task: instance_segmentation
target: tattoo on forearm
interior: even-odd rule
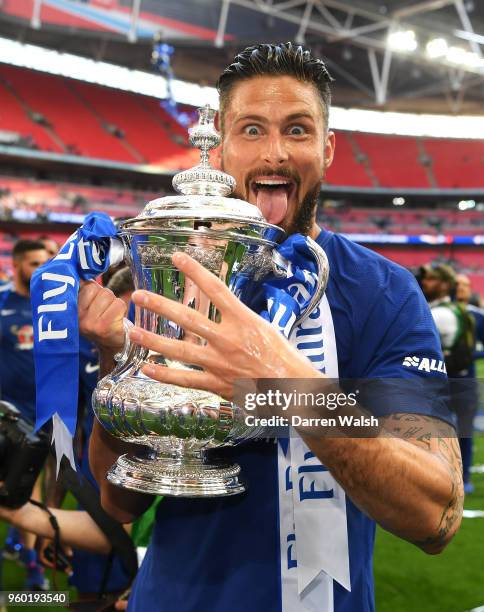
[[[449,498],[442,510],[436,529],[435,534],[422,541],[413,541],[420,547],[428,549],[438,549],[447,541],[450,534],[462,515],[464,497],[463,490],[463,484],[462,463],[459,444],[455,431],[451,426],[437,419],[421,415],[397,414],[386,419],[385,428],[399,438],[410,440],[415,444],[425,450],[430,452],[443,463],[449,473],[451,488]]]
[[[443,545],[446,541],[455,524],[461,519],[463,508],[464,497],[463,490],[462,463],[458,441],[456,437],[448,439],[439,439],[438,442],[440,450],[438,456],[446,466],[449,472],[452,484],[452,489],[449,501],[443,509],[435,535],[423,541],[414,543],[422,547],[430,547],[434,546],[438,548]]]

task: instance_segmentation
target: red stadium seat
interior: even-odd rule
[[[463,140],[425,139],[424,144],[425,148],[432,160],[432,168],[439,187],[446,188],[470,188],[475,187],[483,189],[484,183],[484,141]]]
[[[45,128],[32,121],[28,115],[27,109],[22,107],[21,103],[11,92],[7,87],[0,82],[0,130],[16,132],[20,135],[25,138],[31,137],[37,148],[47,151],[54,152],[63,152],[63,148],[48,133]],[[0,76],[4,76],[2,70],[3,66],[0,66]]]
[[[381,187],[397,187],[424,188],[430,186],[425,169],[419,161],[419,153],[416,139],[412,137],[393,136],[358,133],[353,135],[362,152],[369,157],[372,169]]]
[[[36,111],[41,113],[49,122],[55,132],[63,143],[67,152],[74,152],[89,157],[117,160],[136,164],[136,159],[119,140],[102,128],[100,119],[73,93],[70,80],[2,65],[0,69],[0,76],[8,79],[17,93]]]
[[[370,177],[367,173],[363,164],[356,160],[347,134],[341,130],[336,133],[336,144],[334,161],[327,173],[327,183],[331,185],[348,185],[366,187],[372,187],[372,182]]]

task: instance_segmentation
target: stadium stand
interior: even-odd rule
[[[477,233],[484,233],[484,216],[481,211],[475,210],[462,211],[449,208],[416,208],[400,209],[385,207],[348,207],[344,208],[321,208],[319,214],[320,223],[333,230],[348,233],[378,233],[383,232],[389,234],[426,234],[435,235],[445,233],[456,235],[473,235]]]
[[[186,148],[186,137],[183,132],[160,106],[158,101],[98,86],[90,85],[63,78],[0,64],[0,129],[14,130],[26,137],[31,135],[38,149],[62,153],[72,153],[88,157],[113,160],[134,164],[147,163],[170,170],[189,167],[195,162],[196,157],[191,149]],[[72,116],[76,116],[76,121],[72,122]]]
[[[139,96],[125,92],[111,90],[84,83],[72,82],[72,88],[78,95],[106,124],[118,129],[122,135],[122,138],[130,148],[138,163],[148,163],[172,169],[179,168],[179,157],[187,157],[187,152],[171,140],[166,129],[162,125],[159,117],[150,113],[139,101]]]
[[[484,295],[484,253],[482,248],[466,247],[456,247],[453,245],[444,245],[436,247],[424,247],[416,248],[410,245],[392,246],[371,245],[372,250],[376,251],[388,258],[407,268],[415,269],[430,262],[436,262],[450,264],[456,271],[466,273],[471,280],[473,289],[480,295]]]
[[[43,181],[32,179],[5,177],[0,177],[0,216],[4,216],[15,209],[31,210],[45,212],[87,213],[94,210],[99,210],[107,213],[114,217],[136,215],[147,201],[160,196],[160,192],[152,192],[137,190],[119,189],[70,183]]]
[[[100,122],[93,114],[72,91],[68,80],[35,72],[16,69],[9,66],[0,66],[0,76],[11,83],[12,88],[18,96],[26,102],[33,111],[41,113],[57,136],[63,148],[63,152],[76,153],[83,156],[117,160],[135,164],[137,160],[119,139],[105,130]],[[76,122],[72,121],[72,115],[76,116]]]
[[[16,132],[24,139],[25,145],[51,152],[63,152],[64,148],[56,141],[51,132],[46,129],[46,127],[35,123],[29,116],[30,111],[19,99],[12,91],[7,82],[4,81],[0,83],[0,129],[3,129]],[[0,70],[5,67],[0,66]]]
[[[421,162],[416,138],[397,136],[384,136],[371,134],[355,133],[353,137],[357,143],[362,153],[369,159],[372,171],[379,187],[407,187],[411,188],[424,187],[431,187],[425,167]]]
[[[424,146],[432,162],[432,167],[438,186],[442,188],[482,188],[484,183],[483,177],[484,173],[484,141],[459,140],[447,141],[443,139],[424,139]]]
[[[176,170],[189,167],[196,163],[197,153],[186,147],[186,130],[172,119],[156,99],[28,70],[0,64],[0,129],[10,130],[31,138],[35,147],[44,151],[71,153],[93,158],[106,159],[135,164],[149,164],[165,170]],[[406,188],[464,188],[481,187],[484,168],[484,142],[394,136],[338,131],[335,160],[327,175],[328,184],[336,186]]]
[[[13,210],[29,210],[41,214],[47,212],[85,213],[95,210],[101,210],[115,217],[136,215],[147,201],[165,194],[161,191],[149,191],[121,188],[101,187],[70,182],[54,182],[4,176],[0,176],[0,216],[7,216]],[[450,234],[457,236],[484,234],[484,216],[480,210],[471,210],[463,211],[452,208],[425,208],[365,207],[348,206],[344,207],[321,207],[319,211],[319,222],[331,230],[347,233],[370,234],[382,233],[391,234],[423,234],[427,235]]]
[[[351,185],[362,187],[370,187],[373,185],[371,177],[367,170],[367,160],[355,153],[352,145],[350,133],[341,131],[336,133],[336,154],[332,166],[328,169],[327,178],[328,184],[333,185],[345,185],[350,181]]]

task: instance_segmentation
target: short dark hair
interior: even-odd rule
[[[129,267],[124,267],[114,273],[107,284],[107,288],[111,289],[116,297],[119,297],[126,293],[134,291],[135,288],[131,270]]]
[[[270,75],[277,76],[292,76],[300,81],[313,84],[321,98],[325,128],[327,127],[331,100],[330,82],[333,80],[324,62],[320,59],[313,57],[310,51],[302,46],[289,42],[276,44],[262,44],[248,47],[236,56],[233,61],[223,72],[217,82],[217,87],[220,97],[220,108],[221,126],[223,130],[223,119],[226,108],[230,100],[230,94],[235,84],[253,77]]]
[[[13,248],[12,254],[13,258],[17,258],[21,256],[30,251],[45,250],[44,244],[39,240],[23,239],[19,239],[16,243]]]

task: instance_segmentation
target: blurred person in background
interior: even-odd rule
[[[457,274],[456,281],[456,300],[469,306],[478,308],[480,310],[484,310],[481,305],[481,301],[479,293],[472,291],[472,284],[470,278],[465,274]],[[472,312],[472,307],[468,310]]]
[[[135,289],[132,274],[129,267],[123,267],[114,274],[108,282],[107,287],[113,292],[115,296],[123,300],[127,308],[127,318],[134,323],[134,305],[131,301],[132,294]]]
[[[425,265],[421,270],[421,286],[430,306],[432,315],[440,336],[450,386],[451,406],[457,417],[457,426],[463,463],[464,490],[466,494],[473,493],[473,486],[470,481],[469,472],[471,463],[472,449],[473,423],[478,401],[474,367],[475,333],[476,325],[466,306],[466,300],[461,300],[463,289],[461,281],[461,289],[457,290],[457,278],[452,268],[444,264]],[[455,291],[458,291],[457,302],[453,302],[451,298]]]
[[[420,269],[420,281],[422,289],[431,309],[431,312],[440,336],[443,350],[449,352],[457,337],[459,326],[458,316],[451,304],[451,295],[455,288],[456,280],[455,274],[451,267],[444,264],[430,264]]]
[[[35,423],[35,387],[34,374],[32,314],[30,300],[30,280],[34,271],[48,260],[49,256],[42,242],[30,240],[18,240],[13,249],[13,264],[14,276],[11,289],[2,292],[0,298],[0,356],[0,379],[2,399],[11,402],[21,413],[23,417],[32,423]]]
[[[33,272],[48,260],[49,256],[42,242],[30,240],[18,240],[13,249],[13,265],[14,275],[12,287],[0,294],[0,397],[14,405],[20,412],[23,418],[31,423],[35,423],[35,378],[34,373],[32,313],[30,299],[30,282]],[[26,565],[27,571],[25,587],[29,589],[45,589],[49,587],[42,568],[38,562],[36,552],[34,548],[35,536],[27,532],[19,533],[14,529],[9,529],[3,557],[17,557]],[[40,481],[38,481],[31,496],[35,499],[40,499]]]
[[[471,282],[468,276],[464,274],[458,274],[456,278],[456,300],[465,305],[467,310],[475,321],[475,333],[476,343],[484,344],[484,309],[471,304],[470,301],[473,296]],[[473,446],[473,437],[469,436],[460,440],[463,463],[464,479],[464,485],[467,493],[473,493],[474,487],[470,479],[470,467],[472,466]],[[467,377],[474,381],[475,397],[474,418],[479,406],[479,386],[476,379],[477,378],[475,361],[469,367]],[[484,351],[480,345],[481,351],[475,351],[474,356],[474,360],[476,360],[484,357]]]
[[[59,244],[53,239],[47,236],[41,236],[40,238],[39,236],[39,241],[43,243],[44,247],[48,253],[50,259],[52,258],[58,253],[59,249]]]

